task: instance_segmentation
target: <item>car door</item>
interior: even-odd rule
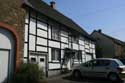
[[[92,61],[93,60],[89,61],[81,65],[81,69],[80,69],[82,73],[83,76],[91,76],[92,68]]]
[[[109,66],[110,62],[109,60],[97,60],[93,61],[92,74],[93,77],[105,77],[105,76],[109,70]]]

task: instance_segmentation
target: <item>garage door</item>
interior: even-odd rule
[[[5,81],[9,80],[10,81],[12,79],[14,71],[14,61],[15,63],[14,59],[15,47],[14,49],[15,45],[15,40],[12,34],[12,33],[7,30],[4,29],[0,27],[0,83],[8,83]]]
[[[30,61],[33,63],[37,63],[40,69],[41,69],[45,72],[43,73],[46,73],[46,58],[47,54],[42,53],[44,54],[40,53],[31,53],[30,56]]]
[[[9,50],[0,50],[0,83],[6,83],[8,79],[8,64],[9,54]]]

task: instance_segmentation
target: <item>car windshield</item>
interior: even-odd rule
[[[125,65],[125,59],[119,59],[124,65]]]
[[[123,66],[124,65],[122,61],[118,59],[116,61],[118,62],[119,66]]]

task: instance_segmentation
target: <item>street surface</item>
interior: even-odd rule
[[[70,74],[66,74],[64,75],[51,77],[47,79],[47,82],[50,83],[115,83],[113,82],[112,82],[106,79],[102,78],[85,78],[77,79],[73,78]],[[125,82],[115,82],[118,83],[125,83]]]

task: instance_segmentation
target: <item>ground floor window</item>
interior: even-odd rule
[[[60,49],[52,48],[52,61],[60,61],[61,59],[61,50]]]

